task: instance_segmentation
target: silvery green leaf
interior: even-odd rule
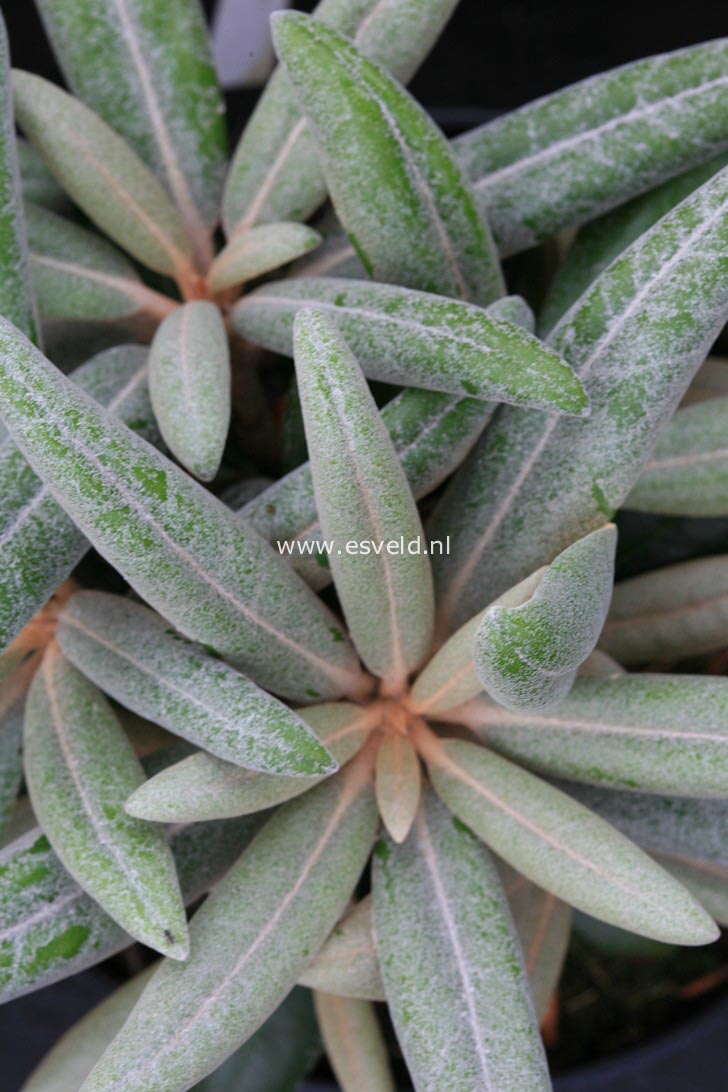
[[[680,858],[657,853],[655,857],[659,864],[674,876],[681,884],[687,888],[713,918],[722,926],[728,926],[728,867],[718,865],[708,862]]]
[[[487,305],[504,293],[504,282],[487,222],[479,214],[472,191],[448,143],[429,116],[381,66],[366,58],[348,39],[314,19],[298,13],[278,13],[272,20],[274,47],[290,78],[316,140],[320,162],[335,210],[370,277]]]
[[[538,329],[541,336],[546,336],[567,311],[605,268],[642,234],[728,162],[728,158],[724,155],[677,176],[609,212],[580,228],[549,288],[544,304],[539,313]]]
[[[373,933],[371,895],[367,895],[343,917],[319,951],[313,962],[304,970],[299,979],[301,984],[341,996],[376,1001],[385,1001],[385,995]]]
[[[646,59],[602,73],[540,99],[460,137],[455,142],[458,155],[473,180],[476,195],[488,217],[501,250],[506,254],[525,249],[567,226],[577,225],[718,153],[728,142],[725,120],[725,96],[728,83],[728,40],[724,38]]]
[[[471,726],[489,747],[540,772],[610,788],[703,797],[728,795],[728,682],[719,676],[639,674],[602,679],[578,678],[570,694],[544,712],[536,710],[507,710],[484,698],[460,709],[457,719]]]
[[[313,138],[301,113],[295,93],[285,72],[280,67],[269,81],[244,131],[233,158],[224,196],[223,219],[228,235],[245,231],[259,222],[308,218],[326,197],[326,187]],[[383,64],[399,80],[406,83],[430,50],[455,7],[457,0],[322,0],[315,9],[315,18],[352,38],[362,52]]]
[[[333,616],[289,568],[256,534],[243,526],[224,505],[65,378],[5,320],[0,320],[0,394],[5,422],[29,460],[90,541],[145,599],[187,637],[209,646],[251,674],[260,685],[301,701],[360,691],[365,684],[351,647]]]
[[[321,1045],[311,995],[307,989],[295,988],[252,1037],[208,1077],[194,1087],[194,1092],[274,1092],[292,1092],[304,1078],[321,1052]]]
[[[149,383],[152,402],[162,435],[169,449],[189,472],[206,481],[213,479],[220,464],[229,426],[231,387],[230,354],[224,322],[219,308],[208,300],[192,300],[174,309],[158,327],[151,345],[149,363]]]
[[[614,560],[617,536],[615,526],[609,525],[580,539],[559,554],[543,573],[541,581],[527,600],[519,605],[495,604],[485,610],[474,636],[472,650],[475,671],[484,689],[504,707],[520,711],[535,711],[549,707],[567,695],[573,684],[576,670],[594,649],[606,618],[613,586]]]
[[[385,1041],[373,1004],[365,1000],[342,997],[316,990],[314,996],[316,1014],[329,1061],[342,1092],[396,1092]]]
[[[499,870],[521,945],[536,1015],[540,1023],[545,1015],[561,974],[571,930],[571,908],[552,894],[543,890],[507,866],[502,865]]]
[[[0,444],[0,567],[4,575],[0,585],[0,643],[3,647],[10,643],[78,564],[89,548],[89,543],[52,494],[50,489],[34,472],[13,440],[8,437]],[[147,351],[141,347],[128,345],[103,351],[72,374],[74,382],[121,420],[152,442],[159,439],[147,387]]]
[[[624,502],[624,508],[675,516],[715,517],[728,515],[728,447],[726,443],[726,432],[728,428],[728,397],[717,397],[679,410],[659,438],[635,485]]]
[[[418,756],[408,737],[397,730],[385,734],[380,742],[377,753],[375,787],[378,809],[385,827],[396,844],[403,842],[409,834],[419,803],[421,788],[421,772]]]
[[[142,785],[126,803],[126,811],[141,818],[161,822],[183,822],[224,818],[255,813],[303,794],[320,781],[321,777],[267,775],[233,765],[200,751],[167,768]],[[376,709],[340,702],[305,707],[298,712],[340,765],[344,765],[361,747],[372,730],[380,724],[381,715]]]
[[[728,867],[728,800],[659,796],[628,792],[621,792],[590,786],[564,783],[562,787],[585,805],[649,851],[677,856],[704,860]]]
[[[212,291],[217,292],[253,279],[290,262],[311,251],[319,245],[321,238],[318,232],[307,226],[296,222],[280,222],[259,225],[233,238],[214,260],[207,275],[207,282]]]
[[[16,143],[23,196],[25,200],[62,214],[70,214],[73,209],[72,203],[47,169],[36,150],[25,139],[18,139]]]
[[[615,586],[611,607],[599,644],[600,648],[626,665],[676,660],[722,649],[728,642],[728,555],[717,555],[671,565],[618,582]]]
[[[175,302],[145,286],[130,261],[102,237],[38,205],[27,202],[25,207],[32,278],[41,316],[45,319],[71,319],[107,321],[130,317],[143,312],[159,319],[175,307]]]
[[[132,939],[76,882],[63,867],[42,831],[34,826],[0,851],[0,1003],[25,994],[99,963],[133,943]],[[190,904],[211,887],[235,860],[260,824],[258,817],[216,823],[181,826],[171,830],[170,839],[185,901]]]
[[[338,776],[276,812],[198,912],[191,923],[191,955],[184,965],[167,959],[151,981],[124,1028],[82,1087],[87,1092],[115,1087],[121,1092],[149,1092],[153,1088],[181,1092],[210,1072],[251,1036],[284,998],[337,921],[367,861],[376,832],[377,819],[368,761],[356,761]]]
[[[670,943],[701,945],[716,938],[716,925],[680,885],[676,883],[632,842],[572,798],[525,770],[477,744],[457,740],[441,741],[432,736],[424,743],[432,784],[450,809],[504,859],[533,882],[589,914],[639,934]]]
[[[381,417],[391,438],[415,499],[419,499],[431,492],[459,465],[492,415],[495,407],[478,399],[464,398],[416,388],[407,388],[381,408]],[[308,543],[320,542],[320,530],[309,463],[304,463],[260,493],[239,510],[239,515],[272,544],[295,540]],[[313,588],[321,588],[330,581],[330,571],[326,559],[313,545],[311,554],[296,549],[282,554]],[[517,297],[505,297],[486,309],[492,317],[513,322],[529,330],[533,328],[533,315],[525,302]]]
[[[24,697],[6,706],[4,701],[0,707],[0,837],[4,837],[7,824],[13,811],[22,779],[22,756],[21,752],[24,709]]]
[[[208,229],[216,224],[227,153],[223,98],[219,91],[202,9],[195,0],[39,0],[38,8],[65,78],[75,94],[128,141],[165,187],[179,210],[186,228],[203,257],[209,246]]]
[[[665,425],[728,315],[728,168],[720,172],[642,236],[600,276],[550,334],[548,343],[567,357],[587,389],[592,412],[588,422],[567,421],[555,416],[502,409],[455,477],[429,527],[431,538],[447,527],[453,546],[449,556],[433,558],[443,632],[460,625],[504,590],[558,554],[567,545],[605,523],[628,495],[661,428]]]
[[[54,642],[48,648],[28,694],[24,727],[24,766],[29,795],[40,824],[66,869],[112,918],[138,940],[175,959],[185,959],[188,953],[187,924],[173,859],[163,831],[125,814],[124,801],[144,780],[143,770],[115,714],[100,692],[63,658]]]
[[[59,1039],[55,1043],[23,1085],[21,1092],[76,1092],[106,1048],[120,1030],[156,968],[151,966],[126,982],[88,1012]]]
[[[324,538],[333,544],[329,559],[338,595],[351,637],[368,669],[394,687],[400,686],[428,652],[432,637],[434,602],[429,562],[423,550],[424,535],[417,507],[389,436],[357,362],[339,331],[325,313],[306,309],[297,316],[294,333],[296,371],[306,431],[317,509]],[[398,552],[389,552],[389,544],[401,541],[407,545]],[[348,551],[353,540],[358,553]],[[417,553],[410,548],[414,542],[419,546]]]
[[[438,650],[415,680],[411,690],[411,705],[414,712],[427,716],[435,716],[455,709],[482,692],[483,686],[476,672],[473,657],[473,640],[486,613],[484,609],[458,629]],[[545,571],[543,567],[498,598],[492,606],[513,607],[526,602],[541,583]]]
[[[238,302],[233,314],[233,324],[237,332],[268,349],[292,356],[295,313],[308,305],[328,314],[336,323],[369,378],[448,393],[550,408],[580,416],[589,411],[582,387],[560,357],[525,330],[493,317],[488,311],[467,303],[397,286],[334,278],[297,278],[265,285]]]
[[[114,700],[228,762],[274,774],[309,775],[330,773],[337,768],[314,734],[298,715],[233,669],[176,633],[160,616],[131,600],[100,592],[83,591],[73,596],[60,616],[56,637],[65,655],[81,671]]]
[[[483,846],[428,792],[422,803],[409,838],[401,847],[385,836],[376,847],[373,874],[374,929],[388,1001],[397,1036],[418,1092],[470,1092],[473,1088],[503,1092],[537,1092],[550,1088],[547,1066],[528,991],[527,978],[506,900],[495,868]]]
[[[15,132],[6,29],[0,14],[0,312],[11,320],[33,340],[38,338],[38,319],[30,275],[19,166]]]
[[[190,244],[179,214],[159,182],[124,140],[84,104],[44,79],[28,72],[13,71],[15,117],[27,137],[40,153],[46,165],[74,201],[107,235],[141,262],[157,272],[182,276],[191,269]]]

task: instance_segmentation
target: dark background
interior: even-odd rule
[[[690,3],[657,3],[652,0],[462,0],[448,27],[411,85],[413,93],[449,131],[456,131],[589,75],[644,56],[678,48],[728,33],[728,13],[722,0],[694,0]],[[0,1019],[0,1092],[14,1092],[54,1040],[116,984],[103,968],[99,968],[3,1007]],[[691,1092],[719,1092],[726,1072],[726,1038],[722,1028],[725,1011],[716,1011],[712,1026],[700,1033],[685,1028],[682,1059],[664,1056],[658,1082],[662,1090],[691,1088]],[[7,24],[13,64],[57,81],[61,79],[31,0],[4,0],[0,5]],[[231,133],[236,138],[256,98],[256,92],[244,89],[228,95]],[[623,1092],[646,1086],[626,1069],[617,1078]],[[616,1089],[613,1073],[606,1084],[594,1083],[594,1089]],[[567,1079],[560,1087],[569,1092],[577,1087]],[[294,5],[302,10],[312,10],[313,1]],[[210,14],[215,0],[206,0],[204,6]]]

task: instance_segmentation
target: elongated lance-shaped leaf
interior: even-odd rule
[[[10,83],[9,60],[5,22],[0,15],[0,312],[10,319],[32,339],[38,339],[38,319],[30,275],[21,185]]]
[[[452,811],[513,867],[540,886],[595,917],[637,933],[670,943],[701,945],[716,938],[716,925],[691,897],[634,844],[571,797],[505,759],[476,744],[457,740],[441,741],[430,735],[420,738],[435,789]]]
[[[111,1041],[121,1029],[156,968],[151,966],[126,982],[88,1012],[56,1042],[24,1084],[22,1092],[76,1092]]]
[[[184,965],[166,961],[151,981],[125,1027],[84,1084],[85,1092],[109,1087],[113,1080],[123,1092],[146,1092],[155,1087],[181,1091],[210,1072],[257,1030],[288,992],[340,916],[365,865],[376,831],[376,809],[372,792],[370,759],[366,756],[326,784],[280,809],[261,831],[194,918],[191,927],[191,957]]]
[[[613,586],[614,559],[617,535],[612,524],[580,539],[561,553],[547,568],[533,594],[521,605],[494,605],[486,609],[474,635],[473,656],[476,673],[485,690],[502,705],[510,709],[533,711],[547,708],[567,695],[574,681],[576,670],[594,649],[606,618]]]
[[[316,503],[324,536],[332,545],[330,563],[342,608],[355,645],[368,669],[397,688],[427,653],[432,637],[434,602],[430,566],[423,550],[423,531],[417,507],[391,441],[359,366],[344,340],[327,315],[307,309],[297,317],[294,336],[296,369],[308,444]],[[347,545],[353,540],[371,552],[351,555]],[[403,544],[398,554],[388,548],[398,537]]]
[[[385,827],[394,841],[400,843],[404,841],[410,830],[419,804],[421,785],[421,773],[418,757],[408,737],[399,731],[394,731],[384,735],[377,752],[376,775],[375,785],[378,808]]]
[[[419,499],[435,489],[461,462],[492,415],[494,407],[477,399],[465,398],[409,387],[394,398],[381,409],[381,417],[391,437],[414,497]],[[272,544],[292,539],[304,541],[320,541],[320,530],[309,463],[304,463],[260,493],[239,509],[239,515]],[[331,576],[324,555],[307,556],[295,549],[283,554],[313,587],[323,587]],[[533,315],[526,303],[518,297],[505,297],[488,308],[489,315],[533,329]]]
[[[224,193],[223,219],[228,235],[245,231],[259,222],[293,219],[305,221],[325,199],[326,188],[313,137],[301,112],[295,92],[284,69],[279,68],[269,81],[244,131],[233,158]],[[353,39],[362,52],[380,62],[400,81],[407,82],[428,53],[456,5],[457,0],[322,0],[315,9],[315,18]]]
[[[124,813],[123,802],[144,780],[143,770],[110,706],[97,689],[63,658],[54,642],[50,644],[30,690],[26,707],[24,733],[24,769],[34,812],[58,856],[74,878],[122,927],[144,943],[176,959],[185,959],[188,952],[187,924],[172,855],[163,832]]]
[[[306,792],[322,778],[317,777],[268,775],[240,768],[202,751],[181,760],[153,777],[137,790],[127,802],[126,807],[130,814],[154,821],[187,822],[251,814],[289,800]],[[309,706],[298,712],[340,765],[346,763],[361,747],[369,734],[381,721],[381,713],[374,707],[364,707],[343,702]]]
[[[208,1077],[194,1087],[194,1092],[228,1092],[234,1088],[236,1092],[289,1092],[299,1086],[321,1053],[321,1042],[310,991],[296,987],[250,1039]]]
[[[659,864],[674,876],[681,884],[687,888],[713,918],[722,926],[728,926],[728,867],[716,865],[711,863],[657,854],[655,858]]]
[[[592,678],[576,679],[572,693],[544,712],[533,710],[507,710],[484,698],[458,710],[457,719],[470,725],[488,746],[541,772],[608,787],[701,797],[728,795],[728,685],[723,678],[708,676],[637,674],[604,679]]]
[[[191,0],[39,0],[38,7],[62,71],[73,92],[128,141],[165,187],[175,203],[200,258],[207,258],[210,244],[207,230],[217,223],[227,153],[223,101],[219,90],[201,5]]]
[[[74,595],[59,620],[57,638],[64,653],[78,669],[115,700],[229,762],[274,774],[309,775],[330,773],[337,767],[317,738],[298,715],[223,662],[181,637],[160,616],[133,601],[91,590]]]
[[[25,139],[18,139],[16,145],[19,167],[22,193],[24,200],[44,207],[58,213],[68,214],[73,208],[72,203],[45,166],[37,151]]]
[[[482,1090],[547,1090],[550,1086],[546,1062],[528,992],[528,983],[507,903],[495,868],[483,846],[428,792],[423,800],[410,836],[401,847],[385,836],[376,849],[373,874],[374,927],[389,1006],[397,1035],[418,1092]]]
[[[0,1001],[6,1001],[37,989],[99,963],[132,944],[133,940],[76,882],[63,867],[42,831],[34,827],[0,851],[0,950],[2,957],[0,972]],[[185,901],[188,905],[206,892],[238,857],[260,823],[257,817],[214,823],[183,826],[172,829],[170,839]]]
[[[538,328],[540,336],[546,336],[572,305],[613,260],[663,216],[728,163],[728,156],[723,155],[667,181],[580,228],[569,248],[565,258],[550,286],[544,304],[539,313]]]
[[[548,341],[571,361],[589,396],[592,414],[588,422],[565,422],[553,415],[523,414],[504,409],[455,477],[429,529],[435,538],[445,525],[454,545],[448,557],[433,558],[443,630],[460,624],[497,595],[610,517],[631,489],[660,429],[666,423],[728,314],[728,169],[724,169],[642,236],[600,276],[551,333]]]
[[[545,891],[502,863],[499,870],[521,945],[536,1015],[540,1023],[545,1015],[561,974],[571,932],[571,908],[551,893]]]
[[[342,997],[316,990],[314,997],[316,1014],[329,1061],[342,1092],[395,1092],[395,1085],[389,1063],[386,1044],[373,1005],[369,1001]]]
[[[44,319],[72,319],[105,321],[131,317],[143,312],[156,318],[162,317],[176,306],[175,302],[145,286],[130,261],[104,238],[41,206],[27,202],[25,207],[32,277],[40,313]]]
[[[706,861],[728,867],[728,800],[648,795],[637,793],[612,791],[607,789],[564,782],[562,787],[633,840],[652,852]]]
[[[315,20],[297,13],[280,13],[272,19],[274,46],[292,82],[315,137],[321,165],[335,210],[368,274],[373,278],[486,304],[504,293],[504,282],[487,222],[479,214],[472,191],[445,137],[424,111],[381,66],[363,56],[349,40]]]
[[[310,965],[304,970],[299,979],[301,984],[341,996],[376,1001],[386,1000],[373,933],[371,895],[367,895],[348,912],[337,925]]]
[[[728,515],[728,444],[725,437],[728,424],[728,397],[716,398],[679,410],[660,437],[637,482],[624,502],[626,508],[667,515],[709,517]]]
[[[728,144],[725,114],[725,96],[728,85],[728,39],[721,39],[643,60],[586,79],[461,136],[455,143],[459,157],[473,179],[476,195],[488,217],[502,252],[510,253],[527,248],[565,227],[580,223],[715,155]]]
[[[282,222],[280,223],[262,224],[234,238],[217,256],[211,266],[207,279],[208,286],[216,292],[258,277],[298,258],[316,248],[322,240],[318,232],[307,226],[296,222]]]
[[[227,337],[221,313],[213,303],[195,299],[173,310],[159,326],[152,342],[149,362],[151,399],[162,435],[169,449],[192,474],[206,481],[215,477],[221,460],[230,421],[230,357]]]
[[[77,205],[111,238],[141,262],[157,272],[182,276],[190,269],[190,246],[180,216],[161,185],[126,142],[85,105],[48,81],[27,72],[13,71],[15,114],[17,121],[48,167]]]
[[[0,445],[0,567],[4,575],[0,585],[0,645],[9,644],[81,560],[89,547],[87,539],[55,498],[48,487],[32,470],[21,451],[9,436]],[[139,346],[120,346],[98,354],[72,374],[74,382],[121,420],[152,442],[158,442],[159,435],[150,402],[147,381],[147,351]]]
[[[728,555],[717,555],[668,566],[616,583],[610,611],[599,644],[602,649],[626,665],[675,660],[721,649],[728,643]]]
[[[435,716],[456,708],[483,692],[483,686],[476,672],[473,656],[473,640],[486,613],[484,609],[462,626],[448,639],[427,664],[412,686],[410,704],[413,711],[426,716]],[[514,607],[526,602],[541,583],[545,570],[542,568],[500,596],[488,610],[495,606]]]
[[[0,704],[0,837],[4,837],[4,832],[14,808],[22,778],[22,757],[21,753],[24,709],[24,697],[5,708]]]
[[[90,541],[149,603],[189,638],[210,646],[251,673],[259,684],[298,700],[331,697],[363,685],[353,650],[332,615],[253,531],[244,528],[226,507],[67,380],[5,320],[0,324],[0,392],[3,417],[25,454]]]
[[[239,301],[232,315],[237,332],[268,349],[291,355],[293,347],[293,324],[296,313],[307,305],[331,315],[369,378],[456,394],[555,409],[582,416],[587,410],[587,400],[581,385],[561,358],[523,329],[494,318],[488,311],[464,302],[396,286],[333,278],[298,278],[266,285]]]

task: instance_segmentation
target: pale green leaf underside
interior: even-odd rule
[[[396,286],[333,278],[300,278],[268,284],[243,299],[234,309],[233,322],[238,332],[266,348],[291,355],[295,314],[303,307],[312,306],[333,318],[368,378],[462,395],[555,409],[583,416],[587,405],[581,385],[559,356],[521,328],[492,317],[487,311],[464,302]]]
[[[375,934],[390,1012],[414,1083],[420,1092],[468,1092],[476,1088],[495,1092],[547,1090],[551,1085],[528,991],[528,982],[499,876],[482,845],[429,793],[420,807],[410,838],[400,847],[385,836],[376,849],[373,879]]]
[[[151,1088],[180,1092],[210,1072],[257,1030],[288,992],[339,917],[367,860],[376,830],[376,811],[366,769],[360,767],[356,772],[340,775],[277,812],[191,921],[191,958],[183,965],[166,960],[152,980],[124,1028],[84,1085],[85,1092],[115,1087],[121,1092],[150,1092]]]
[[[322,312],[304,309],[297,317],[294,332],[295,362],[318,514],[324,538],[334,544],[329,559],[339,599],[350,634],[365,664],[375,675],[399,683],[419,664],[430,646],[434,619],[434,599],[429,561],[423,552],[388,553],[388,544],[403,537],[405,544],[422,543],[424,536],[419,514],[395,450],[358,364],[332,320]],[[370,545],[369,555],[348,553],[349,542]]]
[[[217,292],[263,275],[302,256],[317,247],[321,241],[321,236],[315,230],[297,222],[282,222],[259,225],[232,239],[217,256],[211,266],[207,280],[211,289]]]
[[[311,965],[304,970],[299,979],[301,984],[341,996],[376,1001],[386,1000],[373,933],[371,895],[367,895],[348,912],[337,924]]]
[[[487,693],[506,708],[527,711],[543,710],[566,696],[573,683],[576,670],[594,649],[603,626],[612,593],[616,530],[612,525],[594,532],[565,549],[547,568],[532,595],[521,605],[495,604],[485,610],[474,636],[472,650],[476,674]]]
[[[228,762],[273,774],[312,775],[331,773],[337,767],[302,718],[232,668],[181,637],[160,616],[130,600],[100,592],[87,591],[74,594],[61,616],[57,632],[58,643],[74,665],[114,700]]]
[[[369,1001],[342,997],[316,990],[314,996],[317,1019],[329,1061],[342,1092],[397,1092],[389,1063],[386,1043],[373,1004]]]
[[[90,541],[145,599],[187,637],[212,647],[251,674],[257,683],[297,700],[332,697],[362,685],[354,654],[332,615],[288,567],[256,534],[243,526],[225,506],[66,379],[5,320],[0,323],[0,391],[3,417],[25,454]]]

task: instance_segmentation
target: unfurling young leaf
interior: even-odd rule
[[[307,219],[326,198],[326,188],[313,137],[301,113],[294,89],[283,69],[279,68],[273,75],[259,100],[236,149],[226,183],[223,217],[228,236],[241,234],[260,222]],[[382,64],[399,80],[407,82],[431,48],[456,5],[457,0],[321,0],[313,13],[316,19],[353,39],[362,52]]]
[[[664,942],[699,945],[711,942],[717,936],[715,924],[687,892],[626,838],[567,795],[505,759],[473,743],[453,740],[439,741],[431,735],[422,742],[434,788],[454,813],[511,865],[540,886],[597,918]]]
[[[444,136],[423,110],[382,67],[364,57],[346,38],[315,20],[297,13],[279,13],[272,20],[274,43],[314,133],[328,190],[339,218],[368,274],[374,278],[487,305],[504,293],[504,282],[487,223],[478,213],[473,194]]]
[[[489,311],[464,302],[397,286],[334,278],[301,278],[267,284],[239,302],[233,314],[233,323],[238,332],[266,348],[292,356],[294,315],[308,305],[332,317],[368,378],[456,394],[546,408],[580,416],[588,414],[587,399],[580,383],[562,359],[522,328],[495,318]]]
[[[215,477],[221,460],[230,421],[230,362],[228,342],[222,315],[212,302],[198,300],[188,302],[172,311],[158,327],[151,346],[149,362],[149,383],[152,402],[162,435],[169,449],[192,474],[206,482]]]
[[[92,684],[64,660],[54,643],[49,645],[27,699],[24,739],[25,772],[33,808],[43,829],[66,868],[101,906],[125,929],[141,941],[176,960],[185,959],[188,953],[187,925],[173,860],[163,832],[124,813],[123,802],[144,780],[143,771],[110,706]]]
[[[410,831],[419,803],[421,784],[421,773],[418,757],[408,737],[399,732],[395,731],[384,735],[377,752],[376,776],[375,786],[378,807],[385,827],[394,841],[399,844],[404,841]]]
[[[276,555],[216,499],[67,380],[5,320],[0,320],[0,392],[3,416],[23,452],[94,546],[126,577],[139,594],[188,637],[210,646],[253,674],[257,682],[287,696],[303,701],[360,691],[366,686],[352,649],[332,615]]]
[[[301,717],[232,668],[181,637],[163,619],[145,607],[126,599],[97,592],[81,592],[72,597],[60,618],[56,636],[66,657],[102,690],[127,707],[229,762],[274,774],[311,775],[331,773],[337,766]]]
[[[342,997],[316,990],[314,996],[317,1018],[328,1057],[342,1092],[395,1092],[395,1086],[388,1059],[386,1044],[373,1006],[369,1001]]]
[[[255,813],[301,795],[318,782],[321,777],[267,775],[233,765],[204,752],[198,752],[166,768],[141,786],[126,803],[129,814],[156,821],[183,822],[224,818]],[[304,707],[298,712],[340,766],[345,764],[361,747],[372,729],[379,726],[381,716],[375,707],[363,707],[343,702]]]
[[[668,566],[616,583],[609,614],[599,643],[601,649],[628,666],[644,663],[667,662],[722,649],[728,639],[728,556],[717,555]]]
[[[317,232],[307,226],[294,222],[284,222],[260,225],[234,238],[217,256],[211,266],[207,279],[210,290],[217,292],[263,275],[304,255],[319,245],[321,238]]]
[[[501,704],[511,709],[534,710],[546,708],[567,694],[573,683],[576,670],[594,649],[602,629],[612,593],[616,529],[611,525],[587,536],[566,549],[545,569],[541,580],[531,595],[520,605],[494,605],[486,609],[474,635],[473,652],[475,671],[485,690]]]
[[[191,0],[40,0],[37,5],[63,73],[72,91],[127,140],[171,195],[200,259],[207,257],[210,246],[209,231],[217,222],[226,155],[224,105],[218,86],[201,5]]]
[[[431,642],[434,611],[431,576],[419,514],[393,445],[364,378],[342,335],[324,313],[304,309],[296,319],[294,334],[295,360],[318,513],[325,539],[333,544],[329,560],[349,631],[366,666],[396,692],[426,655]],[[400,550],[389,551],[392,544]]]
[[[183,1089],[205,1076],[244,1042],[282,1001],[341,915],[371,851],[377,824],[369,758],[364,756],[330,781],[277,811],[191,921],[191,956],[185,964],[164,961],[125,1026],[83,1086],[85,1092],[98,1092],[115,1084],[119,1092],[149,1092],[149,1088]]]
[[[375,851],[373,879],[375,934],[390,1011],[415,1086],[422,1092],[469,1092],[474,1088],[498,1092],[540,1092],[549,1088],[548,1071],[529,996],[526,974],[509,912],[496,870],[483,846],[428,792],[421,804],[410,837],[400,847],[385,836]]]

